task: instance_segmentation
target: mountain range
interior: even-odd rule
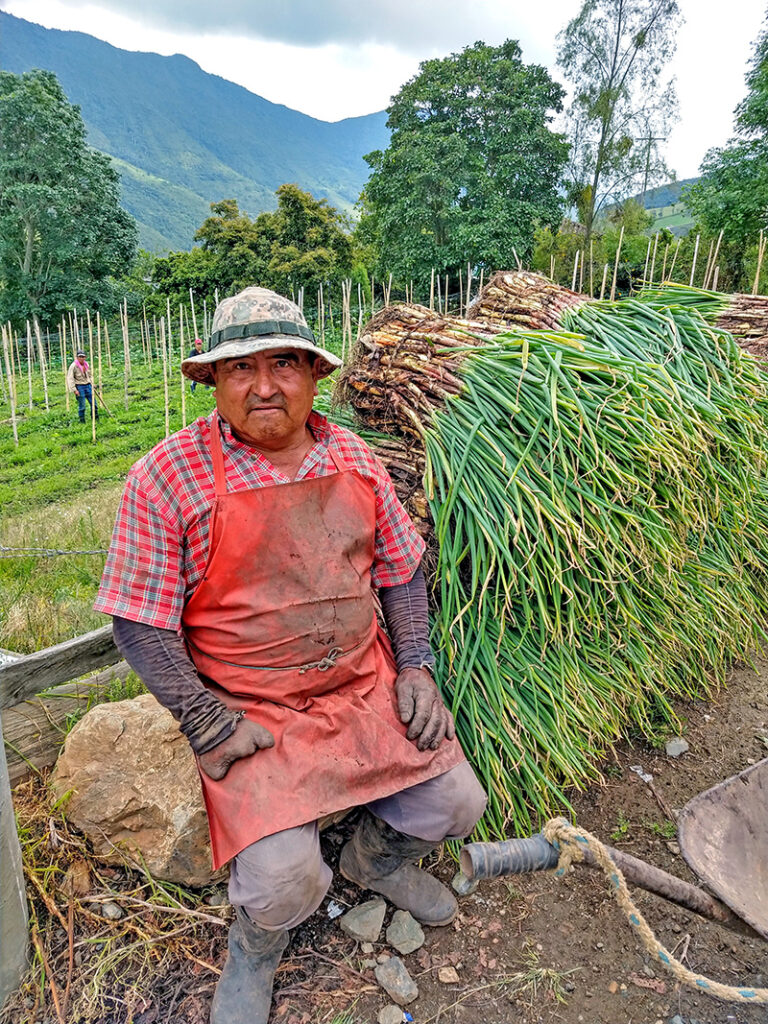
[[[240,208],[252,216],[276,206],[275,190],[285,182],[295,183],[340,209],[351,210],[369,174],[362,155],[389,144],[385,112],[328,123],[271,102],[223,78],[206,73],[191,58],[122,50],[84,33],[49,29],[0,11],[0,68],[16,73],[38,68],[54,71],[70,101],[80,106],[90,145],[111,157],[122,177],[122,203],[138,222],[141,246],[156,252],[190,248],[195,231],[209,213],[209,204],[226,198],[237,198]]]

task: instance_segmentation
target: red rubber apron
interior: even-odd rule
[[[225,703],[271,731],[276,745],[235,762],[220,782],[201,774],[215,869],[259,838],[399,791],[448,771],[464,759],[458,741],[444,741],[437,751],[418,751],[398,717],[393,685],[397,674],[387,636],[378,629],[371,585],[375,535],[375,496],[371,483],[328,448],[338,472],[322,477],[228,493],[218,421],[214,416],[210,435],[216,493],[212,510],[208,561],[202,580],[184,608],[182,624],[189,652],[206,686]]]

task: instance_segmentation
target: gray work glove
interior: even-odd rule
[[[399,673],[395,682],[395,690],[400,718],[404,724],[410,723],[407,733],[407,738],[416,741],[417,748],[422,751],[428,749],[436,750],[444,739],[452,740],[455,735],[455,727],[452,715],[445,705],[435,683],[428,672],[422,669],[410,667]]]
[[[274,737],[268,730],[244,717],[237,724],[234,731],[225,739],[208,751],[198,756],[198,763],[207,776],[216,781],[224,778],[232,764],[237,760],[250,756],[260,749],[274,747]]]

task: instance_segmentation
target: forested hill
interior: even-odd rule
[[[369,174],[362,155],[387,145],[386,115],[382,112],[329,124],[264,99],[235,84],[205,72],[193,61],[179,54],[171,57],[121,50],[84,33],[47,29],[0,11],[0,68],[17,73],[37,67],[55,72],[70,101],[80,105],[91,145],[113,157],[122,176],[123,204],[139,222],[142,246],[155,250],[188,248],[212,201],[234,197],[250,215],[276,207],[275,188],[290,181],[341,208],[351,208]]]

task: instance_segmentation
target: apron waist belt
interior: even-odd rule
[[[314,669],[323,672],[335,666],[339,658],[347,656],[362,646],[369,639],[367,634],[352,647],[345,651],[338,647],[331,648],[325,656],[320,660],[299,665],[275,666],[263,666],[242,664],[219,658],[199,648],[190,638],[186,637],[187,642],[197,651],[204,656],[225,665],[245,669],[260,671],[297,671],[300,675]]]

